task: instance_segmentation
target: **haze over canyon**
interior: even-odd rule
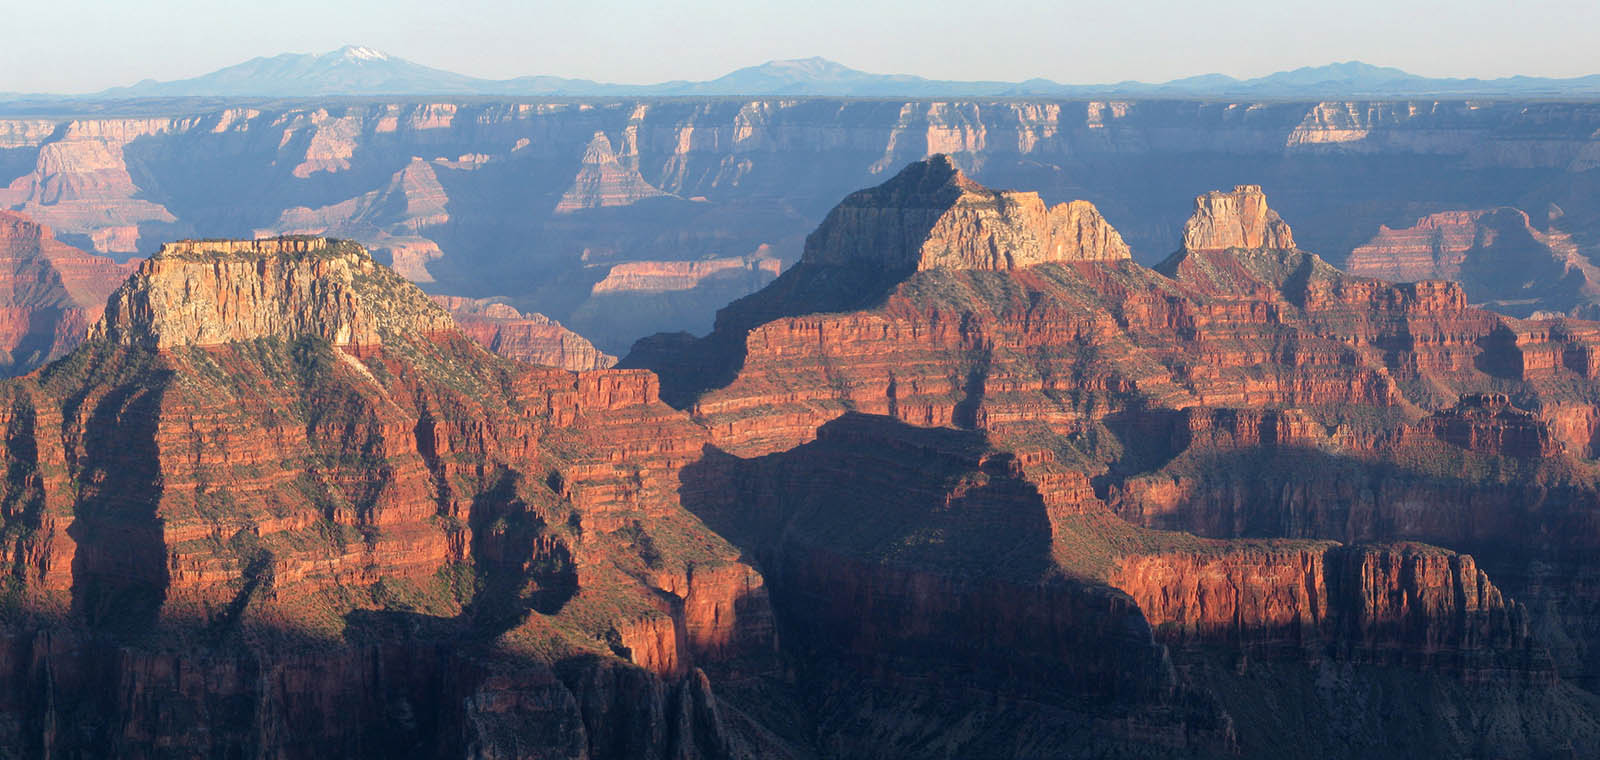
[[[1600,104],[1518,81],[1454,84],[1493,100],[1359,65],[1239,81],[1134,90],[1115,97],[864,75],[821,61],[782,62],[657,91],[528,79],[520,92],[351,47],[322,56],[263,58],[205,77],[76,99],[25,98],[0,103],[0,596],[0,757],[949,758],[1570,758],[1600,756],[1600,321]]]

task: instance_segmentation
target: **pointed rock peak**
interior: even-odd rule
[[[648,198],[665,197],[671,195],[648,183],[638,171],[622,164],[614,151],[611,143],[603,131],[596,131],[587,147],[572,185],[564,194],[553,212],[559,214],[570,213],[584,209],[629,205]]]
[[[617,158],[612,145],[605,132],[596,130],[586,148],[582,163],[587,165],[598,164],[615,163]]]
[[[945,269],[1007,270],[1052,262],[1124,260],[1131,256],[1125,242],[1088,201],[1076,201],[1049,209],[1035,192],[994,191],[965,176],[948,156],[937,155],[910,165],[882,185],[850,195],[839,204],[808,239],[802,262],[830,266],[866,266],[893,272]]]
[[[91,330],[91,339],[104,339],[118,344],[162,348],[184,345],[210,345],[263,338],[293,339],[313,336],[341,346],[376,346],[400,336],[453,329],[451,318],[418,289],[375,261],[365,249],[351,241],[309,236],[290,236],[252,240],[188,240],[165,244],[109,297],[104,315]]]
[[[963,195],[969,193],[991,197],[997,193],[968,178],[946,154],[936,154],[921,161],[911,163],[892,178],[880,185],[851,194],[840,203],[838,207],[877,208],[949,208]]]
[[[1295,249],[1291,228],[1269,206],[1260,185],[1238,185],[1232,192],[1212,191],[1196,197],[1194,212],[1183,229],[1183,250],[1192,252],[1221,251],[1231,249]]]

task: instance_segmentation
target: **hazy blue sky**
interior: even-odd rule
[[[484,77],[549,74],[631,83],[710,78],[764,60],[820,55],[863,70],[943,78],[1018,80],[1038,76],[1074,84],[1136,79],[1155,82],[1209,71],[1248,77],[1294,67],[1355,59],[1435,76],[1574,75],[1600,73],[1600,0],[1326,0],[1315,5],[1289,0],[1099,0],[1095,2],[1045,2],[1034,0],[926,0],[919,2],[808,0],[803,2],[586,0],[518,3],[505,0],[283,0],[275,2],[221,2],[214,0],[8,0],[0,27],[0,91],[90,91],[151,77],[164,80],[194,76],[256,56],[288,52],[323,52],[348,44],[363,44],[427,65]]]

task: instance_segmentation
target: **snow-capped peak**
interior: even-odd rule
[[[389,59],[388,55],[375,49],[363,46],[352,46],[344,46],[338,51],[342,57],[349,60],[366,61],[384,61]]]

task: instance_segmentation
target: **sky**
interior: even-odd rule
[[[1013,81],[1041,77],[1072,84],[1165,80],[1214,72],[1243,78],[1350,59],[1397,67],[1425,76],[1494,77],[1516,74],[1564,77],[1600,73],[1600,46],[1593,41],[1600,15],[1598,0],[1338,0],[1313,4],[1284,0],[1100,0],[1096,2],[1021,0],[809,0],[790,2],[703,0],[571,0],[518,2],[503,0],[8,0],[0,27],[0,92],[89,92],[150,78],[168,80],[196,76],[258,56],[325,52],[349,44],[369,46],[417,63],[489,79],[544,74],[626,83],[708,79],[767,60],[819,56],[874,73],[914,74],[941,79]]]

